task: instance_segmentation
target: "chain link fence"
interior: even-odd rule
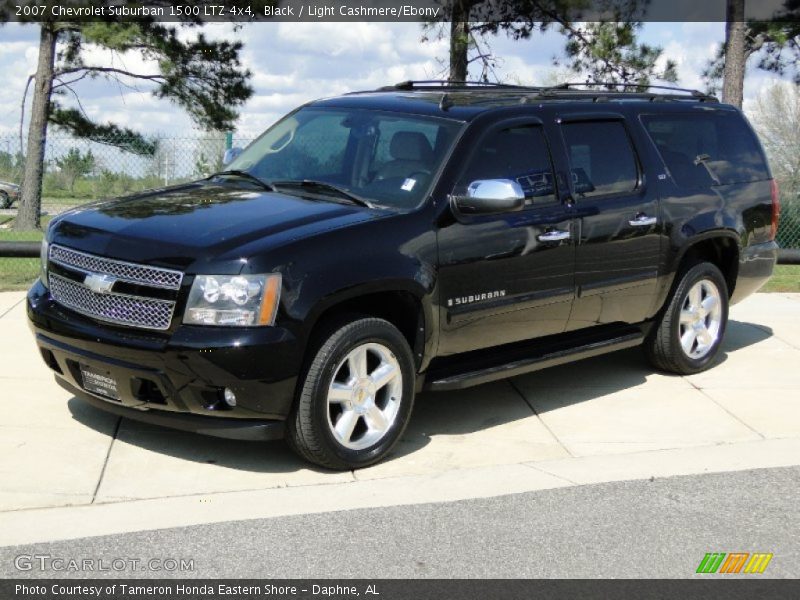
[[[122,150],[121,147],[137,148],[132,140],[115,140],[114,146],[61,135],[48,135],[45,158],[45,170],[42,183],[41,219],[43,228],[53,216],[63,211],[88,202],[127,195],[146,190],[198,179],[222,169],[222,157],[228,144],[245,147],[250,142],[250,138],[233,137],[229,142],[225,133],[189,136],[153,136],[154,148],[148,153]],[[18,135],[0,136],[0,242],[39,241],[42,232],[16,232],[12,228],[19,204],[16,187],[22,182],[23,162]],[[38,271],[38,258],[10,258],[0,256],[0,291],[25,288],[36,278]]]
[[[781,218],[777,236],[778,243],[781,248],[790,249],[800,249],[800,196],[795,194],[793,198],[789,192],[781,192]]]
[[[154,150],[146,154],[122,150],[129,140],[116,140],[117,145],[110,145],[64,136],[49,136],[47,140],[42,195],[42,216],[50,216],[76,205],[104,198],[115,197],[204,177],[222,168],[222,156],[226,148],[226,134],[179,137],[154,136]],[[0,181],[20,184],[22,177],[22,157],[19,151],[19,138],[15,136],[0,137]],[[243,138],[232,138],[232,146],[246,146],[252,140]],[[14,210],[2,216],[13,218]]]
[[[67,136],[52,135],[47,138],[41,209],[43,227],[55,215],[74,206],[101,199],[127,195],[145,190],[202,178],[222,169],[222,156],[228,144],[245,147],[252,139],[235,137],[229,142],[224,133],[210,135],[176,136],[153,136],[154,148],[149,154],[123,150],[119,146],[137,148],[132,140],[116,140],[117,145],[107,145]],[[3,183],[20,184],[23,164],[18,135],[0,136],[0,242],[17,241],[38,241],[42,232],[16,232],[11,229],[19,203],[13,199],[13,188],[4,187]],[[779,245],[783,248],[800,249],[800,199],[792,182],[778,181],[781,191],[782,213],[778,236]],[[24,288],[35,279],[38,268],[38,259],[0,257],[0,290]],[[11,201],[11,207],[5,207]]]

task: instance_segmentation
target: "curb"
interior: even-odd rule
[[[127,501],[78,506],[17,510],[0,513],[0,547],[205,524],[369,508],[449,502],[592,484],[755,469],[794,466],[800,464],[800,438],[782,438],[747,442],[612,455],[570,458],[451,471],[443,473],[339,483]]]

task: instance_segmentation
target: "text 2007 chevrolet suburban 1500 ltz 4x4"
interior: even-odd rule
[[[566,86],[543,88],[410,81],[391,87],[310,102],[283,118],[238,155],[223,171],[203,180],[77,208],[52,220],[42,247],[42,274],[28,294],[28,314],[42,356],[65,389],[100,408],[129,418],[238,440],[286,438],[300,456],[334,470],[363,467],[385,457],[404,433],[418,391],[458,389],[640,344],[656,368],[686,375],[712,366],[725,332],[729,306],[757,290],[770,277],[777,255],[778,194],[759,142],[740,111],[703,94],[681,90],[615,91]]]

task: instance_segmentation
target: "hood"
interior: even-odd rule
[[[259,251],[302,237],[378,217],[383,212],[329,201],[308,199],[286,194],[239,187],[234,184],[215,184],[208,182],[199,182],[183,186],[159,190],[122,199],[83,206],[58,217],[49,232],[51,243],[62,244],[76,249],[113,258],[185,269],[194,263],[246,259],[235,251],[247,244],[249,249],[258,247]]]

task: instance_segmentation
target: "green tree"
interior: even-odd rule
[[[46,20],[37,23],[40,33],[37,70],[28,81],[34,85],[20,208],[14,227],[21,230],[39,228],[41,189],[48,124],[52,124],[76,136],[111,145],[142,154],[153,154],[156,146],[140,134],[110,122],[101,123],[93,120],[83,111],[75,85],[83,79],[106,78],[124,83],[145,82],[151,84],[153,96],[171,101],[186,111],[197,124],[206,129],[217,130],[231,129],[237,117],[237,110],[253,93],[249,84],[250,72],[242,67],[240,60],[241,42],[209,41],[198,29],[204,25],[202,18],[191,18],[177,24],[160,23],[148,17],[122,22],[105,19],[101,21],[81,22]],[[102,66],[89,61],[86,56],[91,48],[107,49],[112,55],[136,51],[154,67],[150,72],[133,71],[124,67],[120,60]],[[3,3],[0,7],[0,22],[9,19],[9,4]],[[67,93],[74,97],[78,107],[67,107],[61,100]],[[90,7],[89,1],[61,2],[74,7]],[[155,0],[148,5],[169,4]]]
[[[657,66],[663,51],[660,47],[637,42],[637,33],[642,27],[642,22],[626,21],[606,21],[581,24],[562,25],[562,31],[567,38],[565,52],[570,70],[580,76],[584,77],[587,83],[602,82],[613,88],[615,83],[640,84],[645,87],[651,83],[651,78],[673,83],[677,81],[677,67],[674,61],[666,60],[662,69]]]
[[[0,151],[0,178],[4,178],[16,182],[18,177],[22,170],[24,159],[20,153],[13,154],[9,152]]]
[[[636,38],[642,24],[634,19],[648,6],[649,0],[477,0],[451,0],[445,7],[450,22],[449,37],[450,44],[448,80],[463,81],[467,79],[470,64],[478,62],[482,65],[481,79],[488,81],[493,73],[495,60],[487,41],[488,37],[503,32],[514,40],[527,39],[537,32],[544,32],[556,26],[566,38],[565,53],[569,70],[585,78],[587,82],[626,83],[649,84],[652,79],[677,81],[676,64],[672,61],[666,61],[662,69],[657,65],[663,51],[660,47],[639,43]],[[603,21],[585,23],[578,20],[581,10],[589,8],[605,17]],[[437,25],[427,24],[423,40],[428,39],[430,30],[436,29]],[[445,37],[444,29],[439,25],[437,37]]]
[[[54,160],[55,165],[59,168],[59,172],[66,181],[68,185],[70,192],[74,192],[75,181],[80,177],[90,174],[95,169],[96,163],[94,156],[90,150],[83,155],[78,148],[73,147],[63,156]]]
[[[727,0],[726,29],[725,42],[719,47],[716,58],[711,61],[704,74],[710,93],[718,93],[721,85],[723,101],[741,107],[744,93],[744,83],[746,67],[752,60],[759,69],[785,76],[790,76],[796,84],[800,84],[800,24],[798,18],[799,0],[786,0],[783,9],[771,21],[745,21],[745,0]]]

